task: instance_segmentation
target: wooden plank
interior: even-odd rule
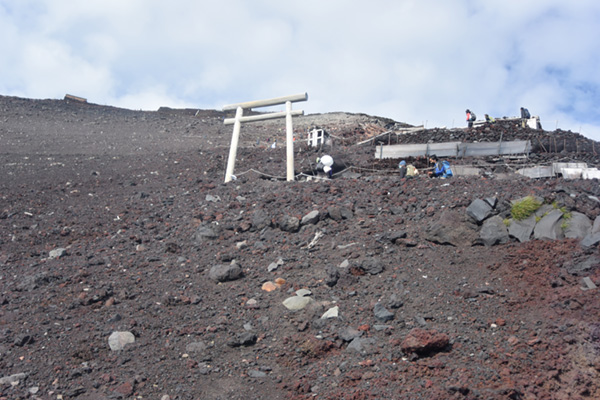
[[[289,101],[290,102],[307,101],[309,95],[305,92],[300,94],[292,95],[270,99],[245,102],[227,105],[222,108],[223,111],[236,110],[239,106],[243,109],[249,109],[275,105],[284,104]]]
[[[249,122],[265,120],[271,119],[282,118],[287,116],[287,112],[275,112],[273,113],[269,113],[251,116],[241,117],[239,122]],[[223,120],[225,125],[230,125],[235,123],[236,118],[227,118]],[[299,116],[304,114],[304,110],[292,110],[290,114],[293,116]]]
[[[79,102],[83,103],[87,103],[87,99],[80,97],[68,94],[66,94],[64,98],[64,100],[70,100]]]

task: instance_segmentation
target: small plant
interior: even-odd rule
[[[570,221],[572,217],[572,213],[570,212],[563,211],[563,217],[562,215],[563,221],[560,226],[563,231],[567,230],[570,224]]]
[[[514,203],[511,209],[511,214],[514,219],[519,221],[527,218],[540,208],[542,204],[538,201],[532,196],[527,196],[519,201]]]
[[[552,204],[553,208],[556,209],[560,210],[563,214],[566,214],[567,212],[566,206],[559,206],[558,203],[557,204],[555,200]]]
[[[503,222],[506,227],[510,227],[511,223],[511,219],[507,218],[506,217],[503,221]]]

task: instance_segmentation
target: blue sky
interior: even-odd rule
[[[147,0],[0,0],[0,94],[32,98],[61,98],[67,93],[85,97],[90,102],[134,109],[155,110],[161,106],[218,109],[227,104],[308,92],[309,101],[293,106],[309,113],[344,111],[384,116],[414,125],[464,127],[465,109],[470,107],[481,119],[485,113],[497,117],[518,115],[520,106],[526,106],[533,115],[539,115],[545,130],[571,130],[600,141],[600,4],[597,0],[560,1],[556,0],[370,0],[309,0],[293,2],[269,0],[171,1]]]

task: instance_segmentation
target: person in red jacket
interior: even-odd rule
[[[468,109],[466,111],[466,120],[469,128],[473,127],[473,123],[476,119],[476,117],[475,113],[474,113]]]

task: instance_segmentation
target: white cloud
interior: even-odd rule
[[[225,104],[280,96],[308,91],[310,100],[301,106],[307,113],[337,111],[360,112],[388,117],[415,125],[427,121],[428,126],[462,126],[465,108],[497,116],[516,115],[522,105],[541,117],[544,127],[570,129],[600,140],[600,113],[596,107],[600,98],[600,45],[596,39],[600,34],[600,2],[583,0],[573,3],[555,0],[489,0],[485,2],[417,0],[327,1],[282,2],[273,0],[204,2],[144,0],[90,0],[83,2],[56,0],[9,2],[0,0],[1,74],[0,94],[34,97],[61,97],[68,91],[94,102],[138,109],[187,106],[218,109]]]

